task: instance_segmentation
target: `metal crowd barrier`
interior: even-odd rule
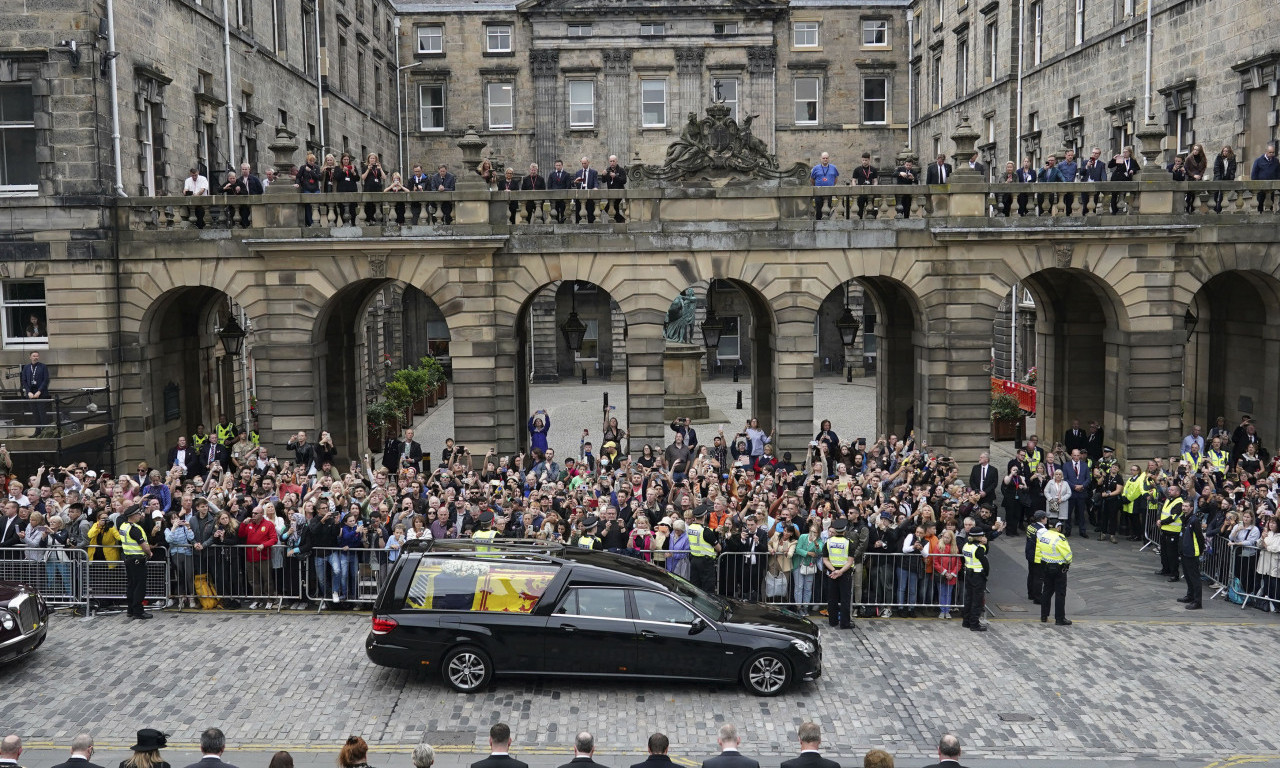
[[[1159,524],[1159,513],[1158,504],[1156,509],[1152,509],[1152,505],[1148,502],[1144,530],[1145,543],[1139,550],[1139,552],[1144,551],[1150,547],[1154,547],[1154,551],[1158,554],[1160,550],[1160,540],[1161,532]]]
[[[170,572],[173,578],[169,595],[178,599],[180,608],[183,602],[204,608],[267,608],[282,609],[288,602],[304,601],[307,569],[306,558],[289,557],[285,546],[279,544],[260,550],[258,545],[229,544],[215,545],[188,555],[171,554]]]
[[[393,565],[389,552],[380,548],[314,548],[312,553],[316,575],[315,581],[310,583],[308,598],[321,604],[340,602],[374,602]]]
[[[87,553],[83,550],[72,548],[43,548],[36,551],[42,559],[27,559],[27,549],[14,549],[12,559],[0,559],[0,580],[21,582],[37,589],[49,604],[70,606],[87,605]]]
[[[101,546],[101,550],[109,550],[120,559],[99,559],[88,561],[86,572],[86,599],[92,608],[95,604],[99,609],[106,603],[124,603],[127,599],[125,570],[122,546]],[[166,600],[169,596],[169,565],[166,547],[153,547],[153,554],[147,565],[145,600]]]

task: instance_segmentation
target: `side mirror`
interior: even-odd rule
[[[690,625],[689,635],[694,635],[699,633],[706,629],[707,625],[705,621],[702,617],[699,616],[694,618],[694,619]]]

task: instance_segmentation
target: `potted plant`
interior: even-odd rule
[[[386,400],[405,423],[412,423],[411,416],[406,415],[413,403],[413,397],[408,385],[404,381],[393,379],[384,386],[384,396]]]
[[[426,397],[428,393],[428,389],[425,375],[419,369],[413,368],[398,370],[392,375],[392,381],[403,383],[409,391],[414,415],[424,415],[427,407]]]
[[[447,397],[447,380],[443,366],[433,357],[427,356],[420,360],[419,367],[428,377],[428,387],[435,390],[436,399],[441,400]]]
[[[367,418],[369,429],[369,450],[373,453],[381,452],[383,448],[387,430],[393,426],[398,430],[398,418],[394,407],[385,400],[377,400],[367,406]]]
[[[999,394],[992,397],[990,410],[992,425],[992,439],[999,441],[1009,441],[1016,440],[1025,423],[1025,417],[1016,398],[1008,394]]]

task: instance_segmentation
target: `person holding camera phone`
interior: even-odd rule
[[[374,153],[369,153],[365,167],[359,178],[363,185],[363,193],[377,193],[382,192],[387,176],[381,165],[378,155]],[[377,203],[366,203],[364,207],[366,224],[372,224],[376,222]]]
[[[210,193],[209,180],[193,166],[189,171],[189,175],[184,181],[183,196],[208,196]],[[205,227],[205,207],[201,205],[192,205],[191,211],[195,220],[195,226],[201,230]]]

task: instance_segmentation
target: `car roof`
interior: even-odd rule
[[[570,582],[574,584],[598,584],[657,587],[665,590],[669,589],[664,571],[639,559],[553,542],[543,542],[532,540],[485,541],[477,543],[469,539],[448,540],[413,540],[424,543],[405,549],[434,555],[445,554],[458,557],[495,556],[507,561],[543,562],[560,566],[573,565]]]

